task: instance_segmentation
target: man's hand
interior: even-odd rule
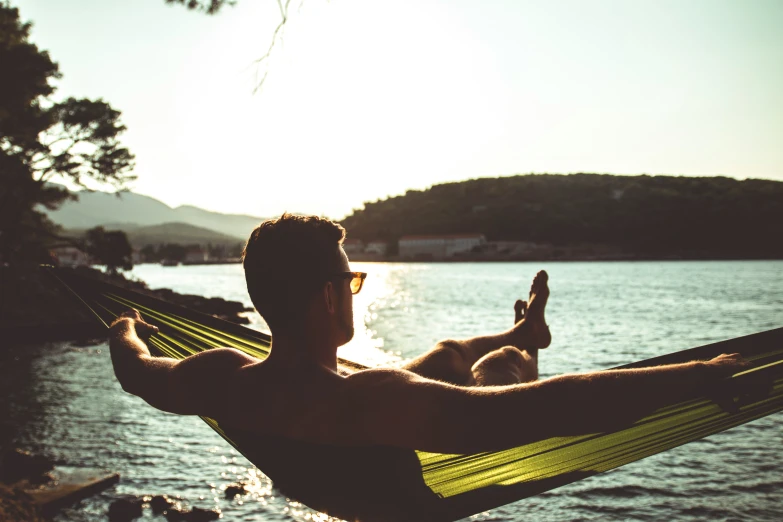
[[[122,336],[129,330],[134,331],[139,338],[145,340],[154,334],[159,332],[158,327],[145,322],[137,310],[131,308],[118,316],[112,324],[110,328],[110,338],[116,338]]]
[[[130,309],[117,317],[110,327],[110,348],[114,370],[118,380],[125,391],[138,396],[159,409],[177,414],[224,415],[228,409],[227,405],[236,403],[239,369],[259,361],[254,358],[235,349],[213,349],[179,360],[167,357],[152,357],[146,344],[150,336],[159,331],[157,327],[145,322],[137,310]],[[246,415],[245,409],[237,409],[235,415],[239,418]]]
[[[158,328],[145,322],[137,310],[130,309],[117,317],[110,327],[109,343],[115,375],[125,390],[138,395],[144,381],[140,377],[147,360],[152,358],[146,343],[150,336],[157,332]]]
[[[773,381],[766,379],[750,378],[738,378],[730,379],[728,378],[749,368],[751,363],[738,354],[723,354],[706,362],[712,371],[712,377],[717,381],[713,383],[714,389],[710,390],[707,395],[727,413],[736,413],[744,403],[751,403],[767,396],[773,385]]]
[[[732,354],[722,354],[706,362],[707,365],[712,375],[719,379],[727,378],[734,374],[749,368],[749,362],[736,352]]]

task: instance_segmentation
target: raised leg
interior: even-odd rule
[[[404,365],[402,368],[427,378],[462,386],[474,384],[470,365],[458,341],[445,340],[437,343],[435,347]]]
[[[429,378],[460,385],[476,385],[476,380],[473,371],[474,367],[487,356],[507,347],[512,347],[525,354],[524,360],[535,364],[537,377],[537,349],[548,347],[552,339],[544,318],[544,311],[549,295],[547,272],[540,271],[534,279],[530,292],[529,305],[519,300],[515,305],[516,316],[515,325],[509,330],[500,334],[476,337],[465,340],[451,340],[441,341],[430,351],[407,363],[403,368]],[[495,368],[501,360],[508,360],[513,363],[514,356],[509,354],[502,356],[496,353],[482,371],[489,376],[489,368]],[[533,372],[525,370],[526,380]]]
[[[537,349],[527,350],[521,350],[512,346],[506,346],[489,353],[476,362],[471,369],[474,386],[495,386],[515,384],[534,381],[538,379],[538,362]],[[522,320],[527,310],[527,302],[517,301],[515,305],[515,324]]]
[[[499,386],[536,381],[538,376],[537,364],[527,351],[523,351],[511,346],[507,346],[488,354],[478,361],[472,368],[473,386]]]

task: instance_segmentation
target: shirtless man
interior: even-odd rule
[[[318,510],[353,520],[434,520],[436,499],[421,479],[420,467],[413,450],[447,453],[472,453],[503,449],[550,437],[610,430],[630,423],[660,407],[738,371],[745,364],[738,355],[724,355],[711,360],[641,369],[615,370],[560,376],[538,381],[537,350],[549,346],[551,339],[544,315],[548,295],[547,274],[542,271],[534,279],[527,302],[516,301],[514,326],[505,332],[462,340],[446,340],[400,369],[376,368],[345,375],[338,371],[336,350],[353,337],[352,295],[360,290],[366,275],[352,271],[341,245],[345,230],[323,218],[286,215],[264,222],[252,234],[245,249],[244,265],[249,295],[273,334],[270,356],[262,362],[232,348],[214,349],[179,361],[150,355],[144,340],[157,330],[133,311],[122,316],[111,327],[110,344],[115,374],[124,389],[166,412],[211,417],[244,448],[256,448],[245,454],[287,494]]]

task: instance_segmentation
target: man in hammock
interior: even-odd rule
[[[287,494],[316,509],[349,519],[436,519],[434,494],[424,484],[415,450],[448,453],[475,453],[508,448],[551,437],[609,430],[624,426],[664,405],[693,394],[737,371],[745,364],[738,355],[724,355],[711,360],[649,368],[604,371],[538,380],[537,353],[552,341],[544,316],[549,292],[546,272],[536,274],[527,301],[515,302],[515,323],[508,331],[462,340],[445,340],[399,369],[377,368],[346,375],[338,371],[336,350],[353,337],[352,295],[360,291],[366,274],[353,272],[341,245],[345,232],[339,225],[318,217],[285,215],[261,224],[250,236],[243,258],[248,290],[255,307],[268,323],[273,339],[270,356],[263,362],[235,349],[214,349],[180,360],[151,357],[144,340],[157,330],[133,311],[119,318],[111,327],[110,346],[115,372],[124,389],[166,412],[211,417],[243,448],[255,448],[247,456]]]

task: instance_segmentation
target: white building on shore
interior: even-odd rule
[[[369,241],[364,251],[367,254],[382,256],[386,255],[388,248],[388,242],[379,240]]]
[[[399,256],[403,258],[424,258],[441,259],[451,257],[457,254],[470,252],[473,248],[487,243],[484,234],[453,234],[451,235],[427,235],[403,236],[399,241]]]
[[[352,238],[347,238],[342,242],[342,247],[346,254],[354,254],[363,252],[364,248],[364,244],[361,240]]]
[[[209,260],[209,255],[207,249],[200,246],[194,246],[187,248],[183,262],[186,264],[193,264],[204,263]]]

